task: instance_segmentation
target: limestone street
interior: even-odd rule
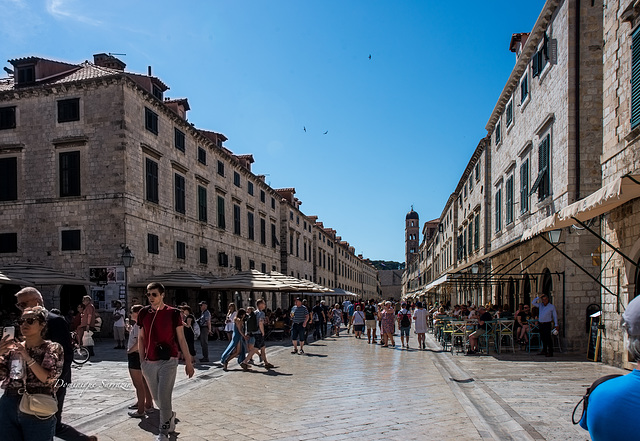
[[[427,351],[382,348],[345,334],[339,338],[328,338],[308,345],[305,355],[291,355],[289,346],[271,341],[267,352],[276,368],[271,371],[256,366],[244,373],[234,360],[226,373],[215,364],[197,365],[196,376],[190,380],[185,377],[183,365],[179,367],[174,396],[174,409],[178,414],[177,439],[192,440],[277,440],[406,439],[589,440],[588,433],[570,422],[570,413],[588,385],[602,375],[624,371],[597,363],[587,362],[582,356],[558,354],[553,360],[522,353],[471,357],[442,351],[428,333]],[[112,341],[105,341],[96,347],[97,358],[74,371],[74,384],[68,392],[65,407],[65,420],[88,434],[97,434],[100,440],[150,440],[157,431],[157,411],[144,420],[128,418],[126,407],[134,402],[134,392],[129,380],[124,351],[111,349]],[[210,342],[211,360],[218,359],[227,342]]]

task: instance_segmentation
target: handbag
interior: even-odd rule
[[[26,387],[26,382],[23,378],[24,390],[19,406],[19,411],[23,413],[35,416],[40,419],[47,419],[54,415],[58,410],[58,404],[57,400],[54,396],[45,394],[29,394]]]
[[[95,345],[94,341],[92,337],[93,333],[93,332],[88,330],[84,332],[82,339],[82,345],[85,346],[93,346]]]

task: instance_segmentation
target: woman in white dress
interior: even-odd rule
[[[228,341],[232,341],[232,336],[234,329],[234,321],[237,314],[236,310],[236,306],[233,302],[228,305],[228,310],[225,321],[225,327],[224,329],[228,337]]]
[[[427,331],[427,316],[428,314],[426,309],[424,309],[422,302],[417,302],[416,306],[417,308],[413,314],[413,318],[415,323],[414,328],[416,333],[418,337],[418,347],[422,349],[426,349],[425,335]]]

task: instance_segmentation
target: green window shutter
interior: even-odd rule
[[[632,33],[632,45],[631,90],[631,127],[634,128],[640,124],[640,26]]]

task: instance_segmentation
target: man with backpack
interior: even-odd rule
[[[199,328],[199,336],[202,352],[202,358],[199,360],[202,362],[209,362],[209,356],[208,339],[209,335],[212,335],[211,324],[211,314],[208,310],[208,305],[206,301],[202,301],[198,304],[200,305],[201,312],[200,316],[197,321]]]
[[[405,345],[405,337],[406,339],[406,348],[409,349],[409,340],[411,325],[411,312],[407,310],[407,304],[402,302],[401,308],[397,315],[398,323],[400,330],[402,346],[404,349]]]
[[[636,419],[640,412],[640,295],[631,301],[622,315],[622,328],[627,335],[626,347],[631,357],[637,362],[636,369],[625,375],[602,382],[595,387],[592,385],[588,400],[588,407],[580,423],[581,427],[587,429],[593,441],[612,440],[626,440],[637,439],[638,433]]]

